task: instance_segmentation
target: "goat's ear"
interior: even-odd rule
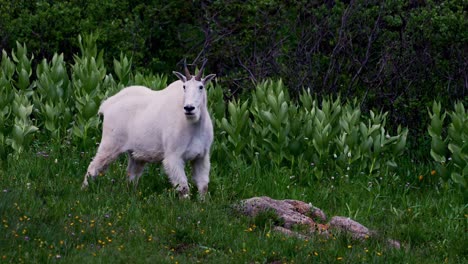
[[[216,74],[210,74],[206,76],[204,77],[206,78],[202,78],[202,81],[204,85],[208,84],[212,79],[216,77]]]
[[[181,81],[185,83],[187,80],[187,78],[182,74],[178,72],[174,71],[173,70],[173,74],[175,74]]]

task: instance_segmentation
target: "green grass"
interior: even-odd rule
[[[462,263],[467,261],[467,206],[465,194],[455,187],[436,184],[429,165],[402,161],[398,171],[371,178],[358,173],[348,178],[328,177],[319,181],[309,180],[308,165],[303,164],[295,168],[277,168],[267,165],[248,165],[242,162],[226,161],[222,163],[214,161],[211,175],[210,194],[205,202],[198,201],[195,194],[190,200],[179,200],[157,164],[147,168],[137,188],[128,187],[125,178],[126,161],[124,157],[110,167],[107,174],[93,182],[88,190],[82,191],[80,187],[87,166],[95,150],[83,154],[68,146],[40,147],[15,159],[11,158],[2,165],[0,188],[0,258],[2,263],[44,263],[64,261],[64,263],[197,263],[271,263],[277,261],[289,263],[335,262],[352,263]],[[323,210],[330,217],[335,215],[348,216],[381,233],[382,237],[362,242],[354,241],[343,234],[328,240],[318,237],[307,241],[286,237],[273,231],[269,219],[250,219],[235,212],[232,205],[243,199],[265,195],[278,199],[296,199],[310,202]],[[400,251],[385,246],[384,238],[391,238],[401,241],[403,246]],[[46,151],[48,157],[36,154],[39,150]],[[425,176],[420,182],[418,175]]]

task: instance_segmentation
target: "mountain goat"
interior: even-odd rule
[[[89,165],[82,185],[85,189],[88,185],[88,177],[94,178],[105,171],[108,165],[124,152],[128,153],[128,163],[127,172],[129,181],[137,184],[147,162],[162,162],[166,173],[181,197],[188,197],[189,193],[187,178],[184,168],[187,161],[191,161],[192,167],[192,177],[202,198],[206,195],[209,180],[210,160],[210,149],[213,139],[213,126],[207,107],[207,95],[205,87],[216,75],[211,73],[202,79],[202,73],[206,60],[197,75],[192,76],[184,63],[185,75],[174,71],[179,80],[172,83],[166,88],[160,91],[154,91],[142,86],[133,86],[126,88],[103,102],[99,109],[99,113],[104,116],[102,138],[95,157]]]

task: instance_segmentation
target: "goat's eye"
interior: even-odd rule
[[[184,91],[186,87],[184,84],[183,87]]]
[[[201,86],[200,84],[199,89],[202,90],[203,88],[202,84]]]

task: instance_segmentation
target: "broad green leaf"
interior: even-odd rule
[[[405,128],[398,139],[396,144],[394,145],[393,152],[394,155],[398,155],[402,154],[406,146],[406,142],[407,138],[408,130],[409,129]]]
[[[392,160],[388,160],[386,163],[389,167],[393,168],[397,168],[398,166],[396,162]]]
[[[271,112],[267,111],[261,111],[262,117],[266,119],[270,125],[274,125],[276,122],[276,121]]]
[[[441,163],[445,163],[446,161],[446,160],[445,156],[439,155],[439,154],[435,152],[431,149],[430,154],[436,162]]]
[[[282,122],[287,121],[288,113],[288,104],[285,102],[284,101],[281,105],[281,107],[279,115],[279,121]]]
[[[431,151],[432,151],[440,155],[446,156],[446,151],[447,147],[444,141],[437,137],[433,137],[431,143]]]
[[[368,135],[368,130],[366,125],[362,122],[359,125],[359,127],[361,134],[363,137],[367,137]]]
[[[28,88],[30,84],[29,75],[29,74],[25,69],[21,69],[19,73],[18,74],[18,79],[17,86],[19,90],[24,90]]]
[[[267,99],[268,103],[271,108],[275,110],[278,109],[278,103],[277,98],[274,98],[276,97],[270,94],[268,94]]]
[[[456,183],[461,185],[466,188],[467,187],[465,178],[463,176],[456,172],[452,172],[451,177],[452,180]]]

